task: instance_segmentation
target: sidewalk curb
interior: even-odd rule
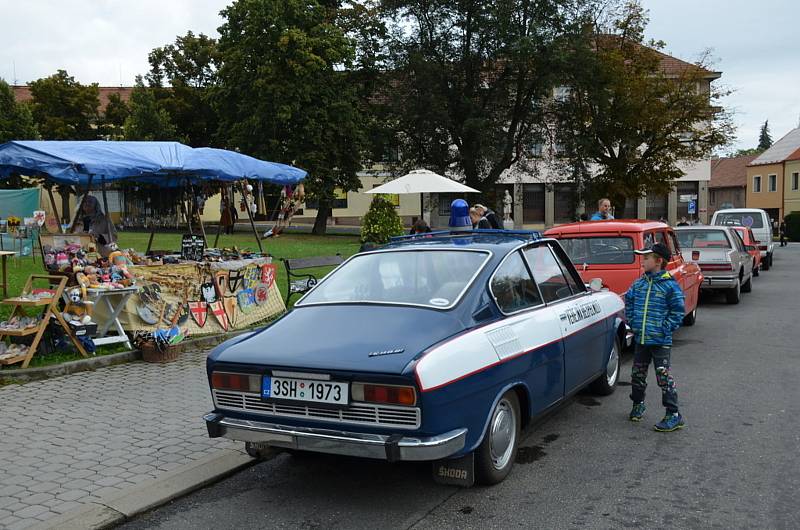
[[[91,371],[101,368],[138,360],[142,358],[141,350],[132,350],[101,356],[91,356],[87,358],[47,366],[31,368],[7,370],[0,371],[0,385],[7,384],[23,384],[28,382],[62,376],[85,371]],[[188,348],[203,349],[209,349],[228,339],[232,338],[242,333],[253,332],[253,328],[229,332],[224,334],[216,334],[188,339],[181,343],[184,350]]]
[[[242,450],[232,449],[220,449],[218,453],[198,460],[179,468],[165,473],[160,477],[123,491],[117,495],[84,505],[79,508],[33,526],[30,530],[99,530],[116,526],[137,515],[150,510],[221,479],[263,460],[253,459]]]

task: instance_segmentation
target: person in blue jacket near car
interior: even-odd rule
[[[652,360],[657,382],[662,391],[662,403],[666,410],[664,418],[654,426],[656,431],[669,432],[682,428],[685,422],[678,408],[678,398],[673,377],[670,372],[670,357],[673,333],[681,326],[684,315],[684,296],[679,284],[665,269],[671,254],[665,245],[657,243],[649,248],[635,252],[643,255],[644,274],[632,284],[625,295],[625,310],[627,321],[634,334],[635,350],[631,376],[631,397],[633,404],[629,419],[635,422],[641,421],[646,409],[644,401],[648,368]]]

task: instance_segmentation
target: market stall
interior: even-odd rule
[[[264,253],[251,215],[251,226],[260,251],[249,253],[235,250],[209,248],[204,228],[193,210],[194,195],[236,187],[245,198],[254,189],[250,182],[267,182],[289,187],[299,184],[305,178],[305,171],[286,165],[263,161],[234,152],[207,148],[194,149],[174,142],[44,142],[10,142],[0,145],[0,176],[18,173],[35,176],[83,192],[74,216],[65,233],[51,234],[41,239],[42,260],[48,273],[67,277],[68,284],[80,288],[82,302],[91,308],[88,314],[77,315],[75,324],[90,322],[96,324],[98,343],[125,342],[139,332],[167,334],[169,340],[188,335],[220,333],[248,327],[271,318],[286,310],[275,282],[275,267],[270,256]],[[80,233],[79,215],[101,215],[109,210],[104,191],[109,184],[146,186],[168,189],[180,203],[187,230],[180,249],[150,253],[153,231],[147,249],[117,249],[110,230],[110,241]],[[102,205],[88,192],[99,187],[102,191]],[[52,193],[48,191],[53,210],[57,212]],[[83,206],[89,199],[95,202],[88,209]]]

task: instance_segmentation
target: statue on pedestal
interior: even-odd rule
[[[513,200],[511,195],[509,191],[505,190],[503,201],[503,210],[504,222],[511,221],[512,205]]]

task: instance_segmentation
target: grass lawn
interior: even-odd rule
[[[338,253],[346,258],[357,252],[360,245],[358,237],[341,235],[317,236],[302,234],[286,234],[273,238],[262,241],[264,251],[272,255],[274,262],[278,265],[276,281],[282,296],[285,298],[287,281],[285,267],[278,259],[334,255]],[[38,256],[35,265],[31,257],[8,258],[7,269],[9,286],[8,291],[9,297],[18,295],[30,274],[44,274],[44,267]],[[243,232],[230,235],[221,235],[217,246],[221,248],[236,246],[240,249],[258,250],[257,245],[252,234]],[[122,248],[132,248],[141,253],[145,251],[150,233],[142,232],[120,232],[118,244]],[[181,233],[174,233],[155,233],[152,249],[180,251]],[[81,358],[77,353],[58,353],[49,356],[35,355],[30,363],[31,367],[58,363]],[[97,355],[119,352],[124,349],[117,345],[98,347]],[[10,307],[0,305],[0,320],[5,320],[10,312]],[[320,276],[330,270],[321,268],[317,271]],[[208,234],[209,244],[213,244],[214,234]],[[294,296],[290,305],[300,297]],[[5,366],[3,370],[14,369]]]

